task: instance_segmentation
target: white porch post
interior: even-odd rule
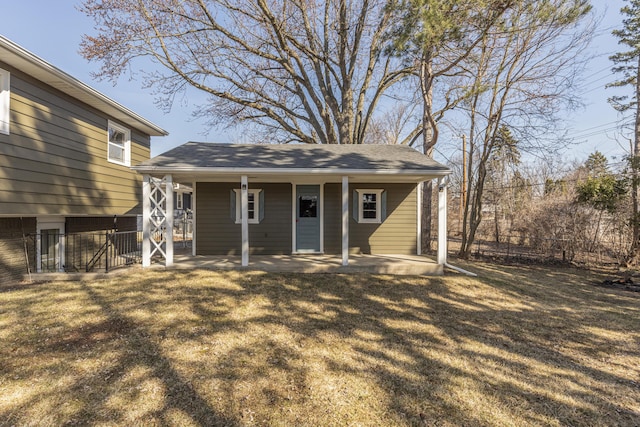
[[[174,197],[172,175],[166,175],[165,178],[166,206],[166,237],[165,260],[165,267],[169,267],[173,265],[173,256],[174,250],[173,238],[174,216],[173,201]]]
[[[192,195],[191,200],[192,220],[192,255],[195,256],[197,252],[196,247],[196,199],[197,197],[196,192],[196,188],[197,184],[195,180],[192,184]]]
[[[349,181],[348,176],[343,176],[342,179],[342,265],[347,267],[349,260]]]
[[[438,236],[437,259],[437,264],[444,265],[447,261],[447,185],[446,178],[438,178]]]
[[[417,210],[416,214],[417,224],[416,236],[417,234],[416,245],[417,255],[422,255],[422,219],[423,205],[422,198],[424,182],[417,183],[416,189],[417,193],[416,198]]]
[[[149,267],[151,259],[151,224],[150,220],[151,214],[151,177],[145,174],[143,177],[143,215],[142,226],[143,230],[142,243],[142,267]]]
[[[248,177],[244,174],[241,178],[241,224],[242,246],[242,266],[248,266],[249,258],[249,238],[248,215]],[[254,203],[258,203],[255,200]]]

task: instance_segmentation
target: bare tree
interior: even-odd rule
[[[115,81],[132,66],[137,57],[148,57],[160,65],[159,70],[145,73],[145,84],[156,89],[162,106],[169,109],[175,96],[189,86],[208,93],[212,99],[196,113],[207,117],[212,125],[246,123],[256,124],[274,140],[282,142],[361,144],[382,94],[411,71],[410,67],[402,67],[394,56],[383,53],[384,37],[390,24],[391,14],[382,0],[332,0],[324,1],[302,0],[85,0],[81,10],[96,21],[97,36],[85,35],[81,47],[82,56],[102,63],[97,77]]]
[[[431,158],[439,135],[438,123],[443,117],[445,112],[454,108],[466,96],[449,88],[442,88],[440,98],[437,103],[434,99],[434,88],[439,81],[455,75],[460,71],[459,63],[469,55],[505,10],[509,8],[515,0],[391,0],[388,7],[397,15],[397,22],[393,30],[391,39],[393,48],[407,61],[415,64],[417,81],[420,91],[422,107],[422,116],[416,129],[409,134],[416,139],[422,136],[420,151]],[[423,185],[423,202],[422,247],[428,250],[431,246],[431,219],[432,185]]]
[[[468,73],[468,82],[462,86],[469,95],[463,106],[468,116],[467,136],[469,141],[468,186],[470,193],[464,212],[462,243],[460,256],[467,257],[482,219],[482,210],[488,162],[494,155],[500,139],[499,134],[503,126],[507,126],[519,142],[519,151],[530,151],[551,148],[544,142],[557,143],[554,139],[547,139],[559,125],[555,113],[565,108],[576,105],[575,80],[586,59],[579,58],[590,42],[593,27],[592,22],[580,25],[590,12],[590,4],[581,0],[547,0],[543,1],[523,0],[505,14],[500,24],[493,28],[464,63]]]
[[[400,144],[408,144],[415,139],[415,134],[417,130],[415,126],[417,111],[417,104],[414,102],[403,102],[399,103],[395,103],[385,111],[371,119],[367,132],[364,143],[375,144],[389,144],[393,145]]]

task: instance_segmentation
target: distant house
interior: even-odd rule
[[[25,262],[30,262],[32,271],[63,270],[65,266],[64,234],[112,229],[136,230],[136,216],[142,213],[141,192],[141,177],[129,168],[150,158],[150,136],[167,135],[164,130],[0,35],[0,255],[1,275],[23,270]],[[24,247],[27,241],[25,236],[37,236],[35,253]]]
[[[267,144],[257,145],[201,143],[189,142],[132,168],[144,175],[145,226],[158,226],[157,230],[146,229],[149,237],[173,223],[172,218],[158,219],[166,213],[173,213],[170,209],[155,209],[159,193],[167,196],[167,207],[172,204],[173,193],[169,189],[176,183],[191,186],[194,221],[193,255],[242,255],[243,265],[249,265],[249,254],[340,254],[346,266],[350,253],[377,254],[420,254],[420,183],[438,178],[445,192],[444,180],[451,170],[409,147],[396,145],[285,145]],[[151,252],[169,250],[164,255],[170,265],[172,261],[171,240],[147,249],[146,264]],[[446,263],[445,241],[441,246],[440,263]],[[440,221],[439,235],[446,236],[446,221]]]

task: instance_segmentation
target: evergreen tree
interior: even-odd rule
[[[587,173],[586,181],[580,182],[576,185],[576,202],[585,205],[590,206],[598,212],[597,217],[596,225],[592,240],[591,250],[595,249],[599,236],[604,212],[614,215],[618,210],[627,193],[627,183],[625,179],[619,179],[610,171],[607,159],[602,153],[597,151],[591,154],[583,166]]]
[[[624,17],[622,21],[623,25],[622,29],[617,29],[612,32],[619,40],[619,44],[627,49],[609,57],[614,63],[613,72],[622,75],[620,79],[608,85],[608,87],[632,87],[632,96],[614,96],[608,99],[614,108],[620,112],[633,111],[635,118],[633,150],[630,156],[631,180],[632,216],[631,220],[633,233],[630,253],[630,257],[637,257],[640,249],[640,230],[639,197],[638,192],[639,188],[640,154],[640,106],[638,102],[640,94],[640,0],[627,0],[628,4],[621,8],[621,13]]]
[[[584,166],[587,173],[587,177],[585,181],[576,184],[577,202],[589,205],[599,211],[606,211],[613,215],[617,210],[621,201],[627,193],[627,187],[625,179],[619,179],[610,171],[606,157],[601,153],[597,151],[590,155]]]

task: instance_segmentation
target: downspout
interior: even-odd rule
[[[444,265],[446,267],[463,274],[473,277],[477,277],[478,275],[474,273],[452,265],[447,262],[445,262]]]
[[[437,254],[438,263],[453,270],[473,277],[477,277],[477,274],[468,271],[452,265],[447,262],[447,191],[448,177],[438,178],[438,256]]]

